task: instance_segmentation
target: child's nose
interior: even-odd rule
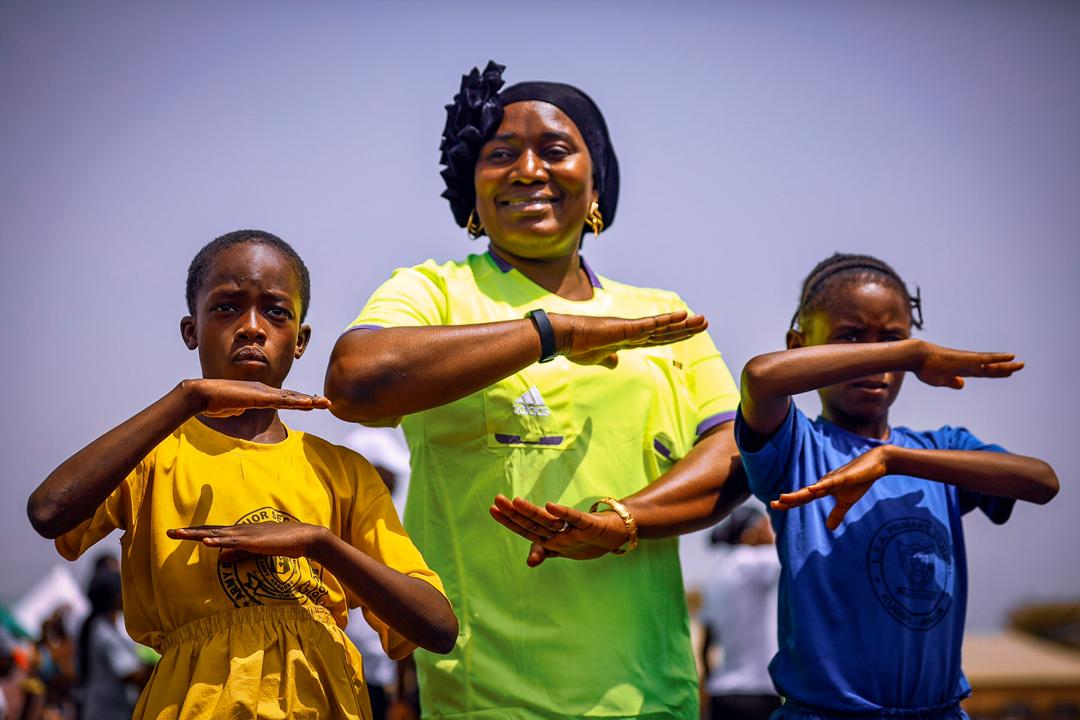
[[[254,309],[243,317],[243,321],[237,329],[237,337],[248,340],[264,340],[267,334],[262,326],[260,314]]]

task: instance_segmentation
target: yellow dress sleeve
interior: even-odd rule
[[[395,270],[391,277],[373,293],[356,319],[348,326],[348,330],[360,328],[411,327],[447,324],[447,293],[444,279],[434,261],[430,260],[420,265]]]
[[[346,528],[348,535],[345,539],[352,545],[379,562],[406,575],[420,579],[430,584],[445,596],[445,590],[438,575],[430,569],[402,526],[388,491],[375,469],[360,457],[353,509]],[[359,602],[358,598],[347,591],[349,598],[349,606],[360,606],[366,620],[379,635],[383,647],[389,657],[396,660],[406,656],[417,646],[402,636]]]
[[[55,546],[62,557],[73,562],[95,544],[116,529],[128,531],[131,527],[143,494],[143,490],[152,467],[155,453],[152,453],[140,462],[96,510],[93,516],[55,540]]]

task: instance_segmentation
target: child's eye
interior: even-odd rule
[[[499,148],[491,151],[487,156],[488,160],[495,162],[503,162],[512,159],[513,155],[511,151],[503,148]]]
[[[273,317],[283,319],[291,319],[293,316],[291,312],[283,308],[274,306],[268,309],[267,314]]]
[[[211,312],[229,312],[235,309],[233,305],[229,303],[219,303],[211,307]]]

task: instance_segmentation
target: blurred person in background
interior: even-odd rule
[[[139,660],[135,644],[121,629],[122,596],[121,591],[121,574],[100,558],[87,592],[92,611],[84,621],[80,632],[78,652],[82,684],[80,720],[118,720],[132,716],[142,687],[149,677],[150,669]]]
[[[419,699],[415,678],[415,664],[411,655],[395,662],[384,652],[378,634],[363,620],[361,609],[352,609],[345,632],[361,652],[374,720],[412,720],[420,715]],[[404,508],[403,498],[408,486],[409,470],[409,454],[400,430],[392,428],[373,428],[359,427],[345,438],[345,445],[368,459],[387,487],[400,516]]]
[[[705,589],[699,619],[705,630],[702,657],[709,712],[704,716],[715,720],[766,720],[781,704],[768,672],[768,664],[777,651],[777,592],[781,568],[775,547],[775,537],[766,513],[754,504],[747,503],[736,510],[714,530],[710,538],[711,545],[723,547],[723,555],[713,564],[714,572]],[[711,649],[722,647],[722,661],[714,667],[710,661]]]
[[[6,681],[15,666],[15,654],[16,642],[14,637],[4,627],[0,626],[0,682],[6,686]],[[0,720],[6,720],[9,716],[9,704],[7,696],[6,687],[0,686]]]
[[[39,638],[35,644],[30,676],[23,681],[25,700],[21,716],[27,720],[39,718],[68,718],[74,715],[74,707],[71,692],[77,680],[75,661],[75,644],[67,630],[67,619],[72,610],[68,605],[62,604],[43,620]]]

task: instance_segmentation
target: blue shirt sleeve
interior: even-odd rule
[[[1008,520],[1015,504],[1015,499],[989,495],[975,491],[957,488],[961,514],[966,514],[976,509],[980,510],[995,524],[1003,524]],[[946,426],[937,432],[943,436],[939,445],[942,449],[967,451],[1008,452],[997,444],[985,443],[971,433],[966,428]]]
[[[792,401],[784,420],[774,433],[761,444],[759,438],[755,438],[746,424],[741,411],[741,403],[737,410],[735,422],[735,438],[748,479],[750,490],[757,498],[766,503],[778,497],[780,493],[789,490],[791,471],[802,443],[802,428],[805,424],[805,418]]]

